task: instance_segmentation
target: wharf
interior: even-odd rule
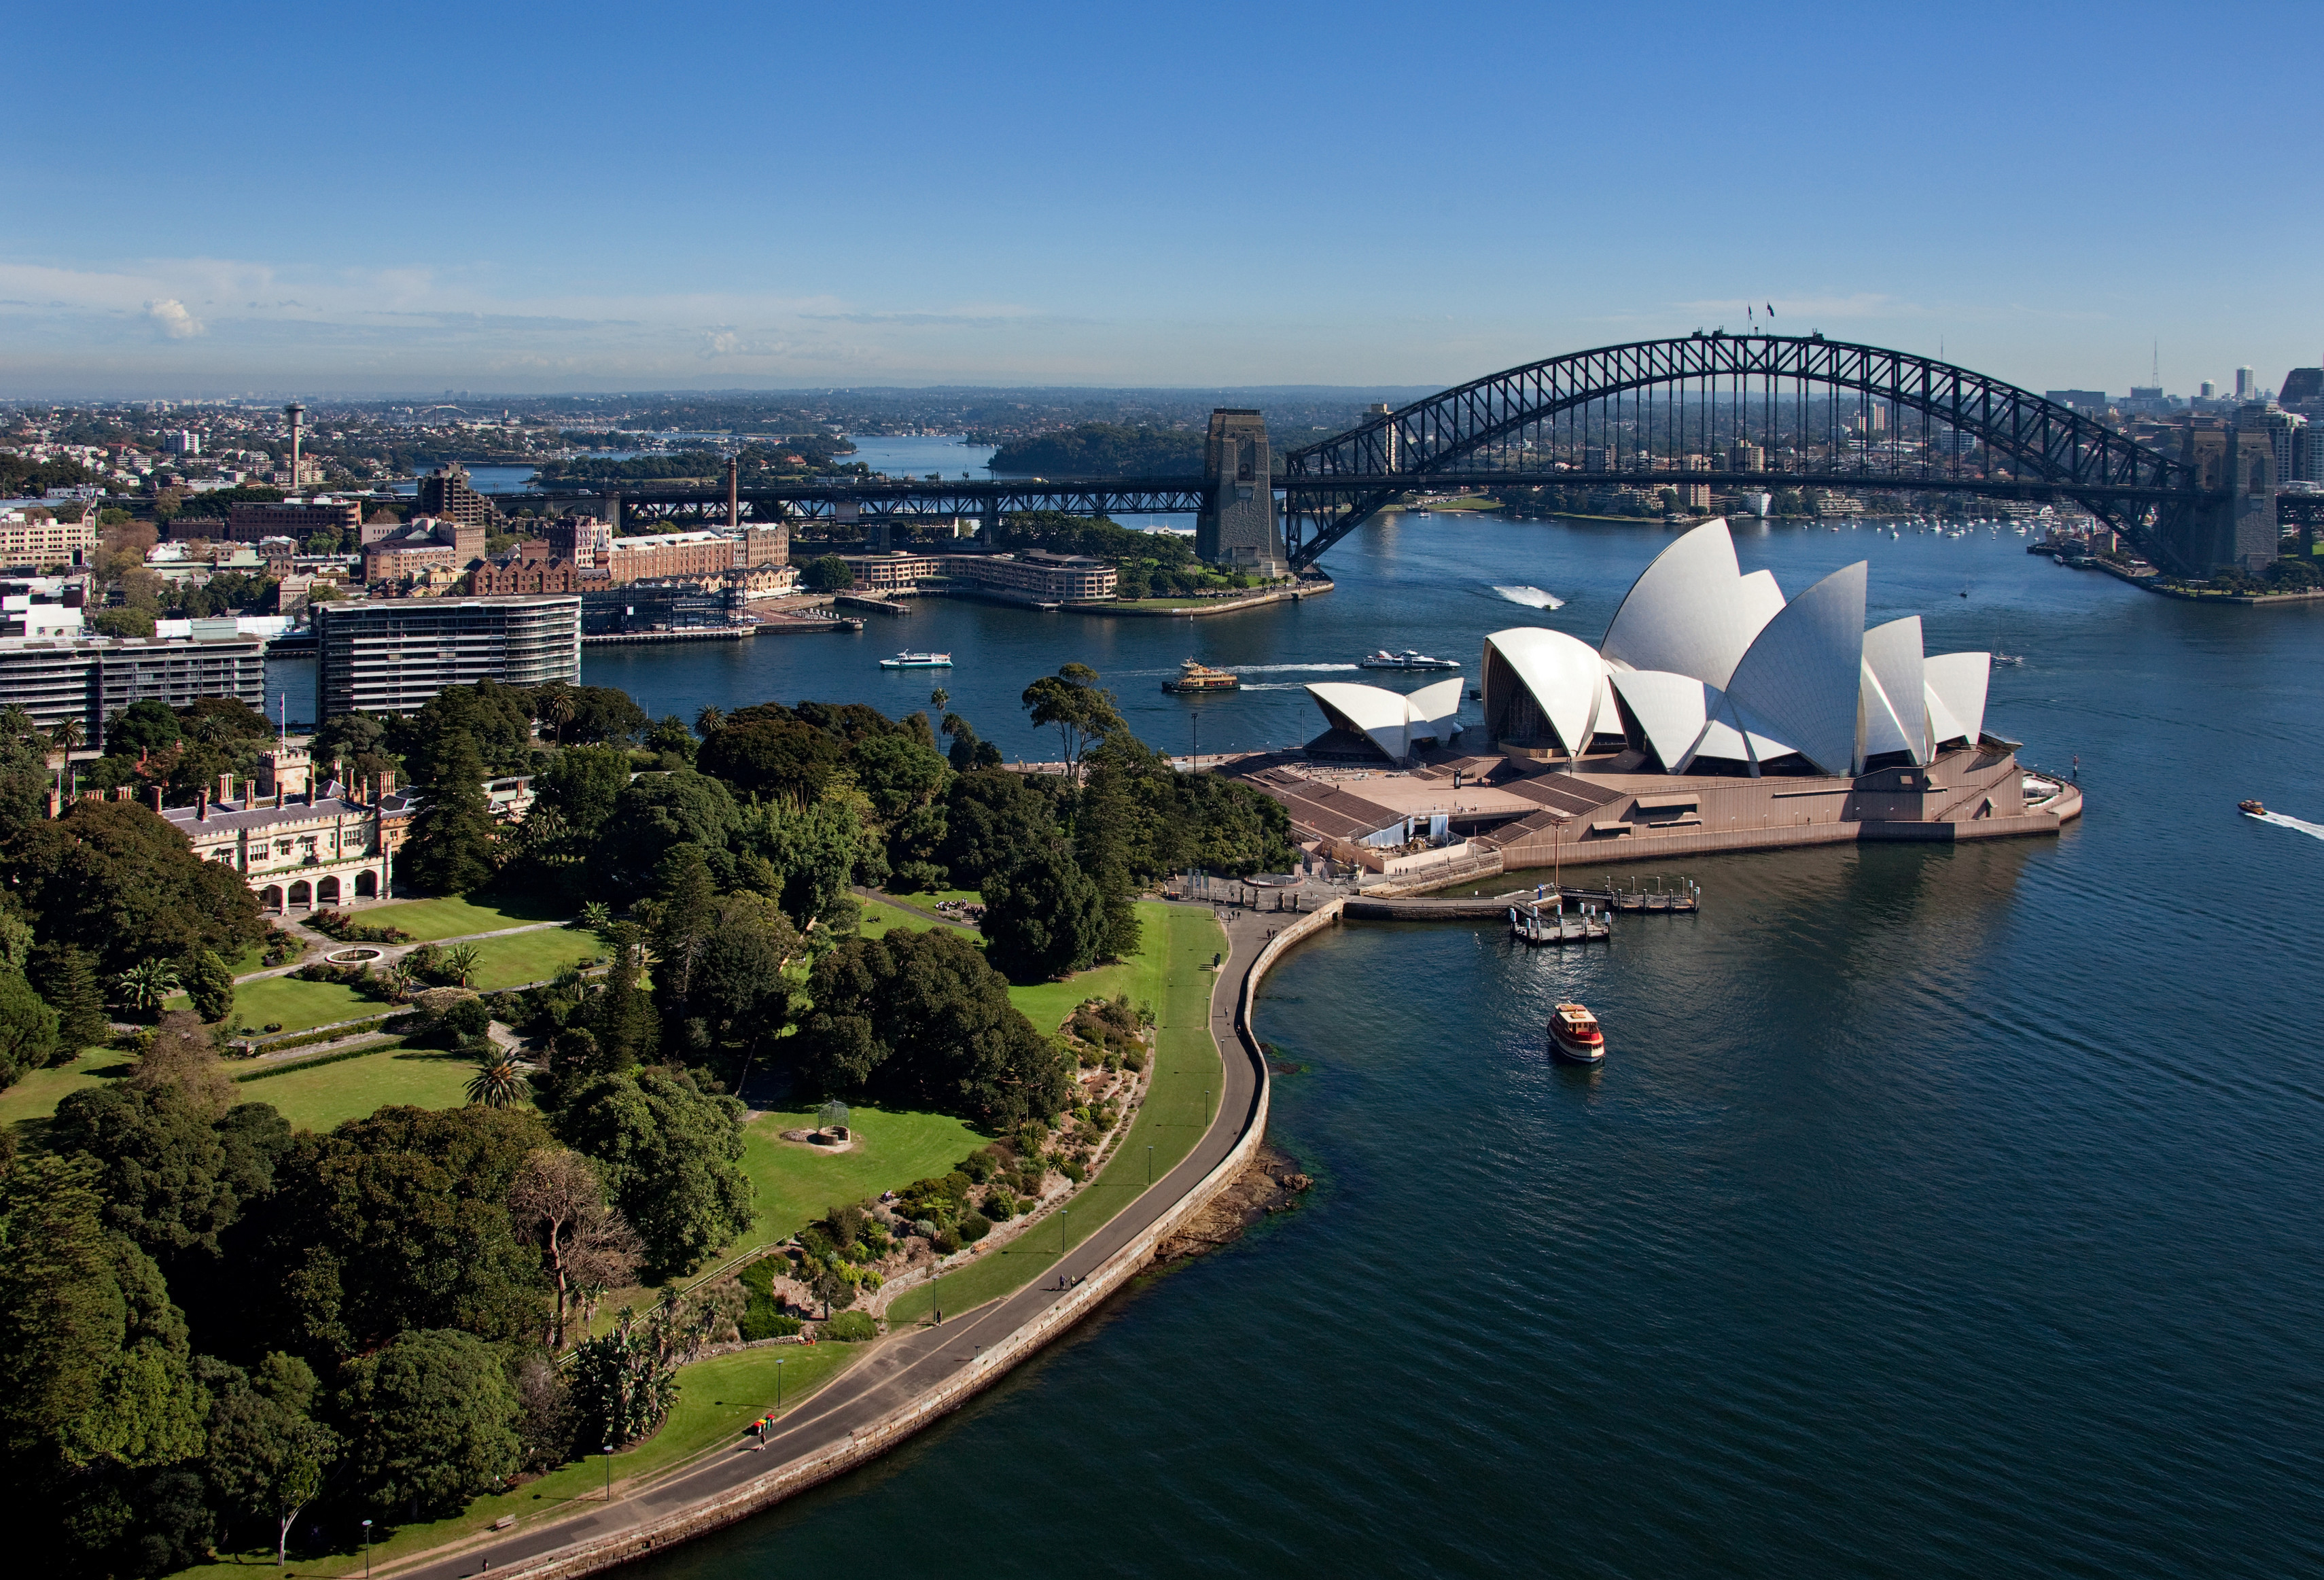
[[[890,616],[908,616],[913,612],[909,605],[899,600],[887,597],[855,594],[836,594],[832,600],[834,605],[873,612]]]
[[[754,633],[752,626],[742,625],[657,631],[630,632],[583,635],[579,640],[584,647],[655,644],[678,642],[725,641],[746,639]]]
[[[823,619],[775,616],[762,618],[753,629],[757,634],[787,634],[836,632],[861,632],[866,624],[861,617],[836,617]]]
[[[1611,941],[1610,923],[1589,919],[1550,917],[1537,919],[1528,912],[1520,910],[1517,920],[1510,926],[1511,940],[1536,946]]]

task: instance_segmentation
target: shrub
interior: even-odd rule
[[[1018,1208],[1013,1196],[1005,1190],[997,1187],[989,1193],[981,1209],[985,1217],[996,1222],[1005,1222],[1016,1215]]]
[[[1143,1071],[1146,1064],[1146,1058],[1142,1049],[1134,1049],[1123,1054],[1122,1060],[1124,1067],[1134,1072]]]
[[[864,1342],[876,1338],[878,1332],[877,1321],[869,1314],[861,1310],[844,1310],[837,1313],[818,1326],[819,1338],[847,1342]]]
[[[945,1228],[937,1232],[932,1238],[932,1246],[939,1254],[947,1255],[958,1251],[964,1243],[961,1234],[951,1228]],[[972,1218],[966,1222],[982,1224],[982,1220]],[[982,1232],[981,1226],[978,1232],[980,1235]]]
[[[1086,1177],[1086,1170],[1081,1162],[1072,1160],[1067,1160],[1059,1164],[1060,1171],[1075,1185],[1081,1184]]]
[[[947,1231],[938,1236],[936,1243],[939,1249],[948,1252],[958,1249],[961,1244],[973,1243],[984,1237],[991,1226],[985,1218],[973,1215],[964,1218],[954,1231]],[[943,1243],[949,1238],[953,1243],[948,1247]]]

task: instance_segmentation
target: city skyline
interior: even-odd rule
[[[386,19],[241,6],[189,28],[180,14],[136,5],[99,23],[45,14],[23,23],[27,59],[106,58],[102,87],[51,71],[25,83],[18,154],[0,182],[21,222],[0,249],[0,398],[584,392],[910,385],[1440,387],[1553,353],[1700,328],[1805,329],[1934,355],[2035,388],[2163,385],[2186,394],[2248,364],[2269,388],[2324,349],[2324,325],[2300,270],[2324,222],[2252,170],[2236,106],[2294,104],[2314,60],[2288,6],[2238,7],[2246,27],[2196,30],[2161,7],[1962,8],[1934,21],[1813,7],[1662,10],[1653,22],[1483,5],[1434,17],[1425,32],[1388,8],[1104,16],[1034,5],[979,23],[907,6],[872,41],[849,19],[703,8],[641,32],[624,14],[585,6],[551,34],[523,14],[423,7]],[[141,33],[171,47],[117,53],[108,41]]]

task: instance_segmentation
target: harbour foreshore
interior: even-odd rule
[[[1212,1123],[1185,1159],[1059,1260],[1049,1279],[933,1326],[892,1335],[779,1425],[767,1445],[773,1465],[735,1446],[696,1460],[590,1511],[501,1535],[486,1532],[375,1570],[409,1580],[448,1580],[479,1572],[549,1580],[598,1574],[738,1521],[879,1455],[981,1392],[1095,1308],[1153,1261],[1157,1248],[1237,1178],[1260,1148],[1270,1106],[1267,1061],[1251,1023],[1251,1006],[1263,975],[1291,944],[1336,919],[1342,901],[1334,900],[1275,930],[1268,913],[1238,910],[1221,916],[1228,944],[1210,996],[1210,1037],[1222,1059],[1220,1098]]]

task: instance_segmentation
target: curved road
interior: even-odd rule
[[[525,1561],[590,1538],[648,1524],[709,1496],[727,1492],[793,1460],[830,1450],[937,1382],[983,1362],[980,1355],[1062,1298],[1054,1287],[1031,1286],[934,1326],[891,1337],[781,1420],[763,1454],[738,1445],[586,1512],[572,1513],[438,1558],[419,1554],[401,1566],[382,1564],[375,1572],[406,1580],[455,1580],[484,1570],[521,1572]],[[1194,1188],[1233,1150],[1258,1108],[1264,1062],[1239,1043],[1232,1019],[1243,975],[1271,929],[1296,919],[1286,913],[1220,911],[1228,937],[1228,959],[1244,967],[1219,971],[1211,997],[1211,1033],[1223,1067],[1221,1099],[1213,1123],[1186,1158],[1064,1257],[1058,1270],[1070,1278],[1085,1277],[1130,1242]]]

